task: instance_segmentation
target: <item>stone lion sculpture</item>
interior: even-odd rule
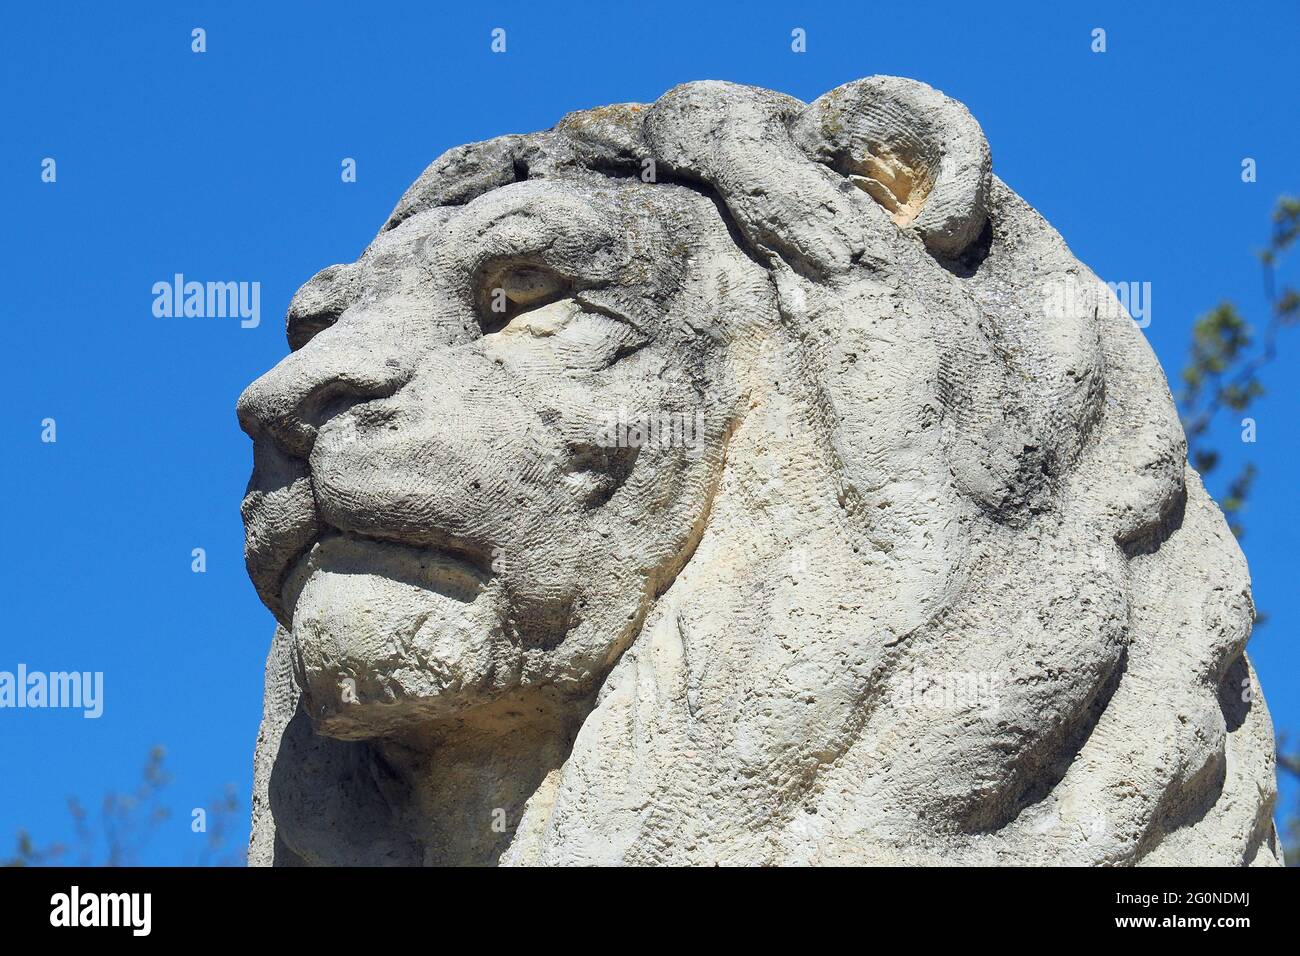
[[[419,176],[357,263],[327,267],[296,293],[288,312],[289,355],[241,396],[238,417],[254,443],[255,471],[243,506],[250,577],[280,625],[271,649],[255,764],[253,864],[1277,864],[1272,726],[1244,649],[1254,618],[1244,557],[1185,456],[1185,440],[1159,365],[1131,319],[1046,222],[993,174],[984,133],[964,107],[917,81],[871,76],[805,103],[780,93],[722,82],[686,83],[649,105],[615,105],[567,115],[554,129],[451,149]]]

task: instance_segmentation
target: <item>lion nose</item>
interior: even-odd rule
[[[306,346],[284,358],[278,365],[252,383],[237,400],[237,414],[242,429],[254,440],[274,440],[290,455],[305,459],[309,455],[319,428],[330,419],[356,405],[395,394],[413,375],[409,360],[397,347],[386,348],[382,341],[342,322],[319,331]]]

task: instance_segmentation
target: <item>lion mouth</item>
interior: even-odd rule
[[[247,569],[261,600],[283,627],[290,628],[302,578],[300,572],[309,568],[324,543],[338,538],[348,541],[354,573],[366,573],[369,565],[402,579],[420,581],[423,573],[435,568],[439,582],[456,594],[478,593],[493,575],[493,548],[430,529],[388,530],[363,521],[350,522],[345,515],[322,516],[307,462],[279,455],[261,456],[240,509],[245,528],[245,556]]]
[[[292,637],[296,670],[309,714],[318,732],[343,739],[365,739],[390,734],[452,712],[462,691],[476,692],[493,671],[482,663],[492,657],[496,615],[487,579],[471,565],[454,555],[333,531],[324,535],[290,570],[284,589],[284,604],[292,610]]]
[[[332,528],[326,530],[285,569],[281,592],[282,605],[289,613],[290,623],[304,585],[313,574],[326,573],[376,576],[441,594],[466,604],[471,603],[490,581],[491,574],[467,559],[463,552],[445,548],[419,547]]]

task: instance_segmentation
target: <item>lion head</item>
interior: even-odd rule
[[[295,863],[1274,862],[1271,724],[1244,654],[1253,614],[1243,556],[1186,460],[1183,433],[1154,355],[1113,297],[1056,293],[1100,286],[1051,228],[991,172],[987,141],[966,108],[919,82],[875,76],[839,87],[810,104],[770,91],[718,82],[686,83],[649,105],[616,105],[569,115],[551,131],[454,148],[425,170],[356,263],[328,267],[299,290],[288,310],[289,355],[240,397],[239,421],[254,441],[255,472],[244,505],[249,575],[281,626],[271,653],[255,795],[254,861]]]

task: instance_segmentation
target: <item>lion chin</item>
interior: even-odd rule
[[[267,663],[265,713],[256,750],[251,863],[262,865],[603,864],[1278,864],[1272,724],[1245,651],[1254,615],[1244,556],[1194,471],[1162,371],[1132,319],[1044,220],[994,175],[982,129],[962,105],[916,81],[871,76],[806,103],[768,90],[717,82],[685,83],[648,105],[623,104],[568,115],[551,131],[457,147],[436,160],[407,192],[358,262],[327,267],[299,290],[288,310],[289,355],[240,397],[239,420],[254,442],[255,470],[243,507],[250,577],[279,624]]]

